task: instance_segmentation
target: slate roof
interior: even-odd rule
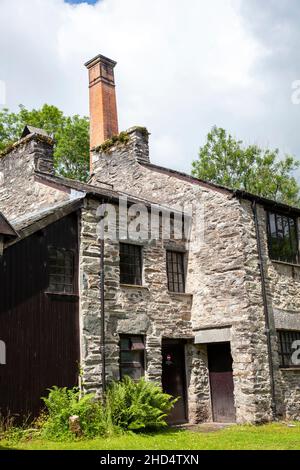
[[[10,225],[12,226],[17,236],[13,239],[7,240],[6,246],[11,245],[44,228],[48,225],[56,221],[80,208],[82,204],[82,197],[78,197],[73,199],[42,208],[12,220]]]
[[[244,199],[257,202],[267,207],[272,208],[275,210],[279,210],[296,214],[300,214],[300,208],[286,204],[267,198],[253,194],[244,190],[236,189],[229,188],[221,185],[200,179],[186,173],[175,170],[165,167],[160,166],[152,163],[140,162],[141,165],[153,170],[159,172],[185,180],[197,185],[197,184],[217,191],[230,194],[234,197],[236,197],[240,199]]]
[[[43,129],[38,128],[28,125],[27,124],[24,128],[24,129],[20,138],[22,139],[23,138],[31,134],[36,134],[41,135],[47,137],[52,137]]]
[[[40,181],[55,187],[64,187],[68,192],[72,194],[72,192],[75,194],[79,193],[114,202],[119,202],[120,197],[126,197],[129,205],[134,204],[142,203],[149,207],[153,205],[162,209],[168,210],[175,213],[175,209],[141,197],[136,197],[126,192],[114,190],[111,185],[103,182],[104,187],[95,186],[87,183],[83,183],[78,181],[37,171],[35,173],[37,181]]]
[[[154,206],[162,210],[170,211],[171,215],[177,212],[172,208],[158,204],[145,199],[133,197],[126,193],[115,191],[107,187],[99,187],[66,178],[55,176],[49,174],[36,171],[35,174],[38,181],[61,189],[69,194],[69,200],[47,206],[40,208],[35,211],[25,214],[15,219],[11,220],[9,224],[16,235],[13,239],[9,239],[5,245],[9,246],[15,243],[67,215],[81,207],[84,199],[88,195],[107,202],[119,203],[120,197],[126,197],[128,205],[139,203],[145,204],[147,208]]]

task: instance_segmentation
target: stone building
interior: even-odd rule
[[[100,394],[106,381],[128,374],[136,378],[143,375],[148,379],[162,384],[164,390],[180,397],[171,417],[172,422],[230,421],[245,422],[263,422],[278,418],[300,419],[300,371],[297,351],[300,345],[300,310],[299,225],[300,209],[291,207],[241,191],[233,190],[200,180],[183,173],[152,164],[149,157],[148,130],[139,126],[118,134],[114,76],[114,62],[101,55],[86,63],[89,73],[91,128],[91,176],[88,185],[56,176],[53,169],[52,140],[41,131],[26,127],[22,138],[0,158],[0,210],[5,217],[0,225],[1,254],[0,276],[17,257],[15,253],[24,241],[42,233],[45,240],[59,239],[59,249],[46,241],[44,264],[47,274],[39,292],[40,316],[51,308],[57,317],[54,332],[61,328],[60,311],[73,312],[72,354],[65,353],[71,369],[77,354],[82,372],[80,379],[82,387]],[[3,309],[0,302],[0,340],[7,340],[7,357],[9,361],[11,325],[23,321],[30,295],[25,290],[22,301],[15,305],[14,297],[1,292]],[[42,378],[33,408],[37,407],[40,394],[57,379],[57,385],[72,385],[76,374],[66,378],[51,359],[62,355],[66,338],[62,335],[48,350],[50,377],[39,369]],[[7,397],[16,386],[15,380],[8,380],[10,364],[0,367],[11,389],[0,400],[0,407],[9,406],[17,410],[26,408],[15,391],[13,403]],[[53,237],[56,232],[72,225],[72,213],[76,219],[77,242],[71,247],[63,247],[69,236]],[[99,231],[106,210],[113,207],[115,217],[111,232],[102,237]],[[128,230],[129,225],[146,209],[145,230],[132,238]],[[19,328],[15,355],[21,369],[30,354],[23,358],[22,332]],[[11,279],[6,291],[15,291],[14,283],[23,282],[20,275]],[[153,214],[157,215],[158,238],[151,234]],[[73,278],[70,282],[70,253],[73,249]],[[31,272],[39,268],[30,257]],[[34,345],[35,355],[46,353]],[[51,302],[41,303],[44,296],[51,297]],[[166,219],[171,230],[164,232]],[[49,325],[49,336],[55,334]],[[183,212],[188,205],[189,215]],[[29,328],[35,329],[34,320]]]

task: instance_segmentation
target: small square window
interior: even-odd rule
[[[66,293],[70,294],[74,293],[74,253],[69,250],[61,249],[50,247],[48,252],[49,254],[49,291],[59,293]]]
[[[121,379],[126,375],[136,380],[144,376],[145,363],[145,359],[144,350],[145,350],[144,341],[142,336],[134,336],[120,335],[120,375]]]
[[[142,251],[141,246],[135,245],[130,244],[120,243],[120,284],[142,285]]]

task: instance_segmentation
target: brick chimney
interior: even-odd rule
[[[114,135],[118,134],[118,124],[114,74],[114,69],[116,62],[99,54],[85,64],[89,73],[89,92],[90,114],[90,149],[98,146]]]

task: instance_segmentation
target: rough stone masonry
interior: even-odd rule
[[[79,213],[79,285],[82,385],[85,389],[101,394],[102,388],[104,358],[106,369],[106,380],[120,379],[120,335],[141,335],[145,342],[145,378],[161,384],[163,371],[162,348],[163,340],[183,340],[185,356],[185,382],[188,420],[195,423],[215,419],[213,407],[209,350],[211,345],[228,343],[232,359],[233,395],[236,422],[263,422],[277,418],[300,419],[300,369],[296,367],[283,367],[280,361],[279,331],[300,332],[300,265],[271,259],[268,242],[267,217],[270,210],[292,215],[298,224],[300,211],[246,193],[236,192],[151,163],[149,154],[148,131],[141,127],[134,127],[116,136],[107,135],[107,129],[117,129],[113,68],[116,64],[100,55],[88,63],[90,81],[92,122],[91,177],[88,185],[55,176],[53,166],[53,142],[49,137],[36,132],[22,138],[0,158],[0,209],[11,223],[36,211],[54,207],[78,197],[82,202]],[[97,230],[99,220],[97,210],[102,200],[110,200],[118,213],[118,198],[125,196],[144,204],[156,203],[179,211],[185,204],[192,208],[191,237],[198,234],[196,213],[204,213],[203,244],[193,249],[186,239],[178,240],[173,238],[137,241],[142,250],[143,264],[141,285],[121,284],[120,279],[120,241],[105,238],[102,253]],[[166,271],[168,249],[184,253],[185,267],[185,292],[169,292]],[[100,266],[102,254],[104,255],[104,294],[105,314],[101,319],[101,303]],[[101,349],[101,322],[105,319],[105,348]],[[113,137],[103,142],[105,137]]]
[[[268,353],[257,240],[251,204],[249,200],[233,196],[232,191],[210,185],[174,171],[168,170],[151,164],[149,158],[148,133],[142,128],[132,128],[128,130],[129,141],[124,144],[117,143],[104,151],[100,148],[94,151],[92,184],[96,184],[100,174],[101,179],[112,184],[114,188],[164,204],[180,207],[184,203],[190,202],[195,208],[200,205],[204,208],[205,220],[204,247],[198,252],[188,253],[187,281],[187,291],[193,298],[191,309],[191,328],[194,337],[198,331],[211,330],[215,333],[222,328],[230,328],[230,342],[233,361],[234,395],[237,422],[260,422],[272,419],[272,399]],[[264,268],[266,276],[268,312],[271,319],[272,359],[275,384],[275,415],[290,418],[299,418],[300,371],[295,368],[285,370],[279,367],[277,328],[289,329],[288,319],[299,327],[300,300],[299,267],[269,260],[266,227],[266,209],[262,203],[258,207],[258,213]],[[191,381],[190,396],[194,397],[193,404],[190,408],[190,419],[197,420],[205,416],[210,419],[211,415],[206,344],[189,346],[198,351],[198,357],[193,353],[191,362],[198,372]],[[165,316],[173,318],[172,309],[165,309]],[[156,288],[163,289],[163,285]],[[130,309],[130,302],[126,306]]]

